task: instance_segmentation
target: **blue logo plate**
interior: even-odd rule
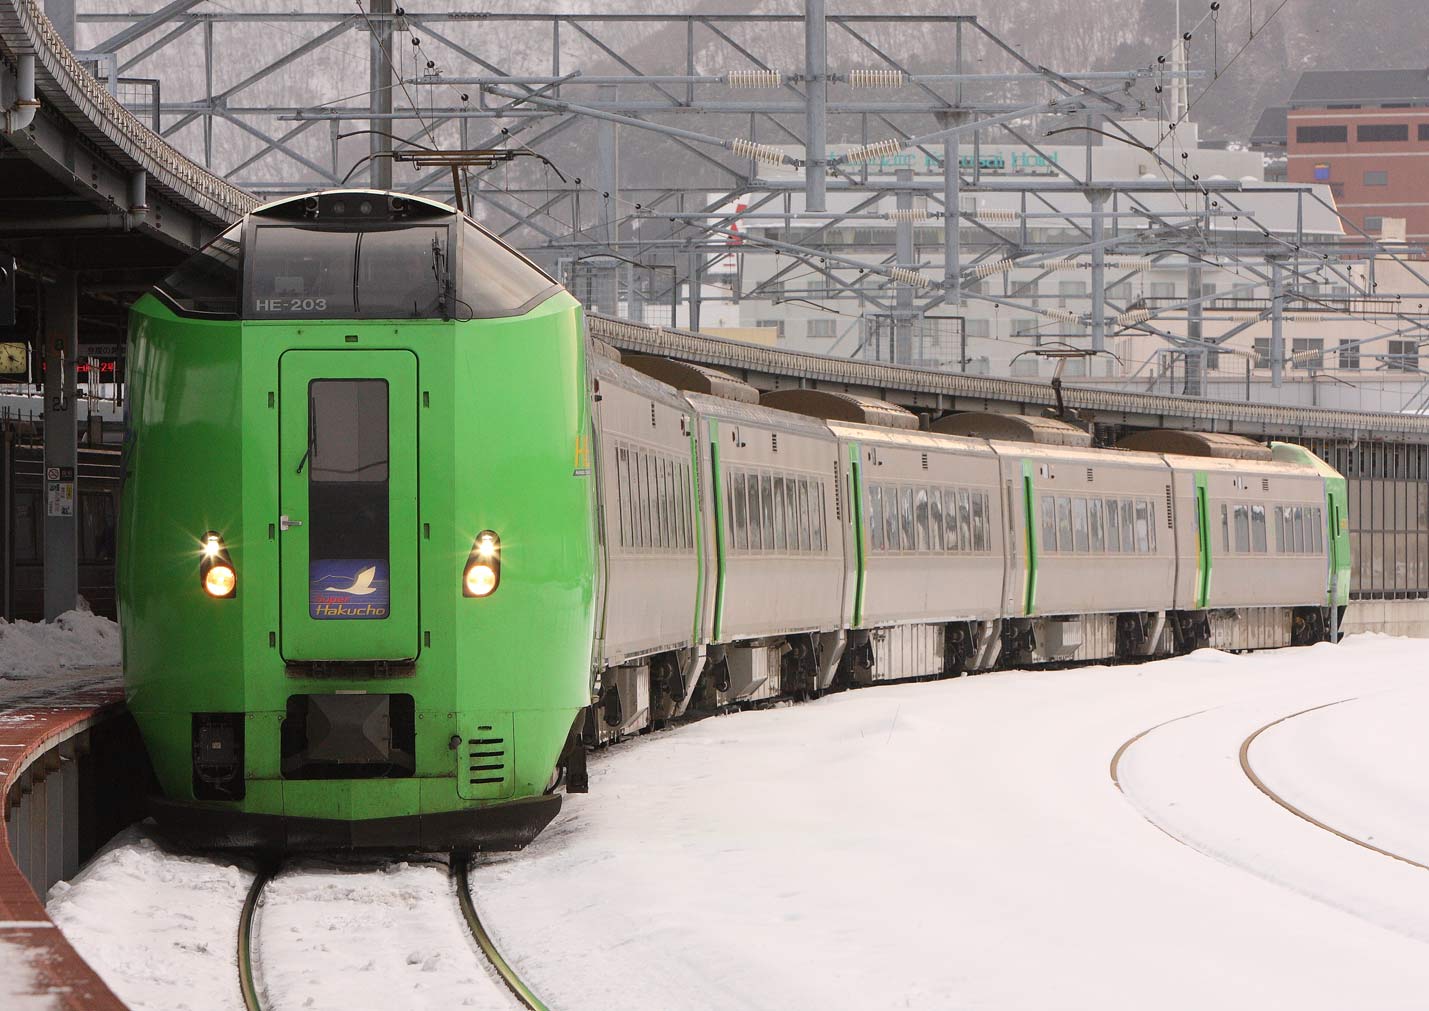
[[[390,610],[390,587],[388,565],[385,559],[332,559],[328,560],[313,560],[310,564],[310,617],[317,620],[366,620],[387,618]]]

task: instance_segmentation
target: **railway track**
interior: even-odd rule
[[[469,866],[470,857],[454,854],[449,863],[450,877],[463,922],[492,969],[519,1004],[527,1011],[549,1011],[548,1007],[519,976],[497,947],[482,921],[471,898]],[[264,890],[278,872],[278,867],[265,865],[258,868],[241,910],[237,935],[237,960],[240,990],[245,1011],[268,1011],[258,980],[255,925]]]

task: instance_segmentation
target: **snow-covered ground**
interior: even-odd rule
[[[72,610],[62,614],[52,622],[0,621],[0,681],[17,681],[50,675],[57,671],[94,666],[108,666],[120,663],[120,643],[119,626],[114,622],[86,611]]]
[[[1342,644],[1239,657],[1209,652],[1140,666],[1003,674],[844,693],[817,702],[711,720],[615,747],[592,762],[592,793],[568,798],[562,815],[526,852],[488,859],[472,876],[476,903],[502,950],[553,1009],[989,1009],[1424,1008],[1429,982],[1429,872],[1369,851],[1320,829],[1271,802],[1242,773],[1238,752],[1248,735],[1291,713],[1354,697],[1265,730],[1247,756],[1268,787],[1330,826],[1425,863],[1429,760],[1421,718],[1429,699],[1424,643],[1361,635]],[[443,868],[418,863],[362,873],[310,865],[276,884],[259,926],[266,981],[279,1007],[451,1007],[500,995],[465,943]],[[50,906],[80,950],[126,999],[141,1007],[234,1007],[232,935],[246,875],[219,862],[175,861],[134,835],[104,855]],[[194,924],[177,923],[164,878],[187,881]]]

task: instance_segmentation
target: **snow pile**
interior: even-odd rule
[[[236,942],[239,913],[253,874],[223,859],[180,855],[165,851],[143,826],[125,830],[70,883],[62,882],[52,887],[46,909],[79,953],[132,1011],[242,1011],[237,981]]]
[[[120,660],[120,642],[119,625],[108,619],[85,611],[71,610],[62,614],[52,622],[33,623],[21,620],[10,622],[0,620],[0,680],[33,678],[50,674],[59,669],[118,664]]]

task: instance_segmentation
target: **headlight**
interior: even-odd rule
[[[500,582],[500,539],[493,531],[487,530],[479,534],[475,540],[464,570],[463,581],[463,595],[469,597],[485,597],[494,592]]]
[[[209,532],[204,537],[202,543],[202,559],[200,565],[200,574],[202,587],[210,596],[221,599],[234,597],[236,590],[236,569],[227,551],[221,536],[215,532]]]

